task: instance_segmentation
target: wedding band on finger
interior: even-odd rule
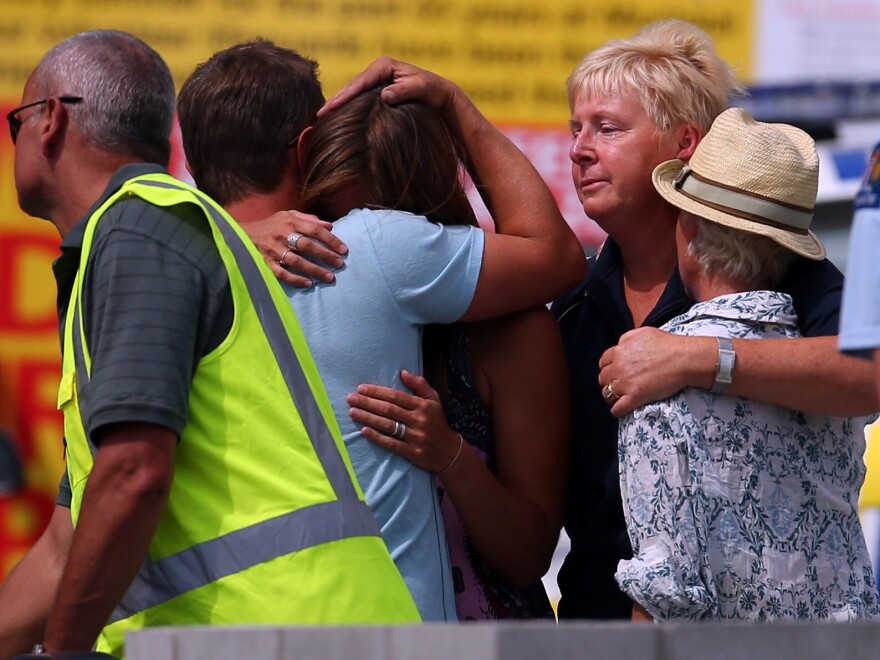
[[[403,439],[407,431],[407,427],[405,423],[395,421],[395,425],[390,435],[397,439]]]
[[[613,404],[615,402],[620,398],[614,391],[610,383],[603,388],[603,396],[608,402]]]
[[[298,242],[303,236],[298,233],[290,233],[287,238],[287,246],[291,251],[296,252]]]
[[[284,266],[286,266],[285,261],[286,255],[292,251],[291,249],[285,249],[282,254],[278,261],[279,265]]]

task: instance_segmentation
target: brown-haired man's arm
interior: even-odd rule
[[[333,271],[343,265],[343,257],[349,248],[332,233],[332,223],[320,219],[313,215],[291,210],[282,210],[262,219],[248,222],[239,221],[242,228],[261,253],[272,271],[281,282],[299,288],[310,288],[315,281],[332,282],[335,277]]]

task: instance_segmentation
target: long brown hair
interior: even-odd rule
[[[362,205],[366,208],[390,209],[410,212],[440,224],[477,225],[474,213],[465,193],[461,177],[466,153],[437,110],[421,102],[409,102],[391,106],[380,99],[380,89],[376,88],[363,93],[336,111],[318,120],[308,142],[306,151],[302,195],[302,205],[307,212],[326,217],[328,208],[337,199],[358,186],[363,192]]]
[[[339,199],[355,190],[362,207],[406,211],[440,224],[477,226],[477,221],[462,184],[466,151],[437,110],[421,102],[408,102],[390,107],[380,97],[380,87],[363,93],[336,111],[318,120],[306,146],[302,195],[302,205],[305,211],[329,219]],[[448,353],[449,328],[442,325],[425,326],[423,345],[426,377],[446,400],[446,361]]]

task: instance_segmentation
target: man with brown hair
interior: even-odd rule
[[[27,81],[20,106],[7,115],[15,152],[15,184],[23,211],[53,223],[61,237],[61,255],[53,267],[57,282],[63,358],[57,405],[63,410],[67,473],[49,526],[0,590],[0,659],[36,646],[41,652],[82,651],[94,647],[121,655],[125,633],[149,625],[408,623],[419,621],[418,613],[359,488],[316,369],[298,325],[275,280],[238,226],[213,200],[167,174],[175,97],[171,73],[159,54],[131,34],[102,29],[69,37],[47,53]]]
[[[299,213],[299,176],[296,146],[301,132],[312,124],[324,100],[317,72],[317,63],[270,41],[262,39],[236,45],[218,52],[197,67],[181,88],[178,103],[178,114],[189,171],[196,177],[199,187],[239,220],[248,219],[247,233],[266,257],[267,263],[280,280],[294,286],[309,287],[315,281],[333,282],[332,268],[340,268],[347,247],[330,232],[331,224],[310,215]]]

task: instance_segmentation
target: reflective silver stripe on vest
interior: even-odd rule
[[[73,344],[77,394],[77,405],[83,425],[83,433],[93,458],[97,450],[90,437],[85,421],[90,416],[89,389],[90,378],[85,362],[80,329],[80,313],[78,301],[74,301],[74,311],[68,310],[68,314],[73,312],[74,316],[72,321],[73,333],[72,342]]]
[[[263,276],[243,241],[222,214],[203,195],[196,195],[217,225],[234,256],[257,314],[321,464],[338,499],[306,507],[199,544],[157,561],[145,560],[131,586],[110,618],[110,624],[227,576],[238,573],[275,558],[332,541],[361,536],[382,536],[370,508],[359,499],[351,477],[307,380]],[[89,378],[84,359],[83,345],[77,315],[73,325],[73,338],[79,397],[88,398]],[[134,179],[137,184],[193,192],[189,189],[167,183]]]
[[[376,534],[376,524],[368,506],[361,502],[334,501],[310,506],[224,535],[157,561],[145,561],[128,591],[108,621],[108,625],[192,590],[272,559],[329,542],[357,536],[370,536]],[[360,507],[359,515],[351,515]]]

